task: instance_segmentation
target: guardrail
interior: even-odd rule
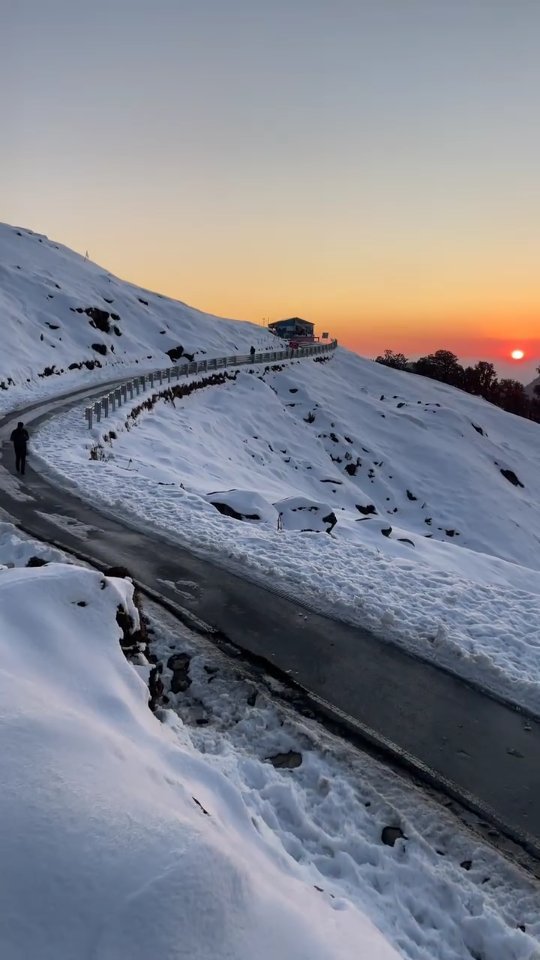
[[[327,343],[307,344],[299,347],[276,351],[266,351],[253,354],[232,356],[174,365],[170,367],[136,377],[126,381],[85,408],[85,417],[90,430],[93,426],[94,420],[99,423],[126,402],[131,401],[149,388],[153,390],[155,385],[169,385],[185,376],[222,369],[226,367],[259,364],[319,355],[334,350],[337,346],[337,339]]]

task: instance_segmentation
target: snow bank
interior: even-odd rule
[[[269,828],[253,821],[238,789],[149,712],[147,688],[135,669],[125,660],[119,645],[118,606],[124,607],[135,620],[131,584],[76,567],[53,564],[37,569],[0,570],[0,693],[2,712],[0,816],[3,826],[0,842],[0,950],[4,960],[68,960],[86,956],[101,960],[146,960],[183,958],[251,960],[357,958],[389,960],[398,956],[358,909],[344,899],[331,899],[315,889],[308,870],[286,855]]]
[[[366,628],[540,712],[540,431],[538,426],[444,385],[377,365],[341,349],[327,362],[301,361],[282,371],[256,376],[241,372],[234,382],[200,391],[174,406],[162,403],[123,433],[124,413],[102,429],[117,428],[118,439],[105,447],[107,460],[89,461],[90,437],[78,408],[49,422],[38,435],[34,447],[56,472],[75,481],[82,491],[115,511],[154,525],[191,548],[326,613]],[[512,471],[516,485],[502,471]]]

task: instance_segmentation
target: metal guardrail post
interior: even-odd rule
[[[101,420],[101,405],[99,401],[97,401],[94,405],[94,412],[96,419],[97,423],[99,424]]]
[[[154,375],[153,373],[149,373],[148,376],[149,382],[150,380],[150,386],[152,390],[154,386]]]
[[[115,412],[116,408],[116,399],[115,394],[112,390],[109,396],[109,401],[111,405],[111,412]]]
[[[171,380],[171,368],[167,368],[166,374],[168,383],[170,386]]]
[[[85,410],[85,414],[87,421],[88,425],[88,429],[91,429],[93,424],[92,422],[92,418],[93,412],[91,407],[87,407]]]
[[[130,399],[133,400],[134,392],[134,385],[133,381],[129,381],[127,385],[127,389],[128,389],[130,395]]]
[[[117,388],[115,391],[117,403],[119,410],[122,404],[122,392],[121,388]]]
[[[107,418],[109,414],[109,397],[107,396],[102,398],[101,403],[102,405],[104,418]]]
[[[121,389],[121,393],[122,403],[126,403],[127,401],[127,385],[123,384],[120,389]]]

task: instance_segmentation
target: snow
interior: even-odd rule
[[[86,956],[101,960],[192,957],[196,960],[251,959],[329,960],[336,957],[393,960],[399,956],[361,910],[343,898],[332,899],[315,890],[308,868],[289,856],[266,824],[253,822],[240,790],[170,726],[162,724],[147,708],[148,691],[138,671],[126,661],[120,647],[116,616],[119,605],[138,623],[131,583],[63,563],[43,567],[0,570],[0,687],[3,733],[1,742],[2,788],[0,796],[2,879],[0,883],[0,948],[4,960],[66,960]],[[0,558],[13,558],[14,542]]]
[[[248,676],[203,638],[194,635],[152,604],[144,611],[150,619],[153,653],[164,663],[173,652],[187,653],[191,685],[155,717],[148,708],[145,657],[133,666],[121,652],[116,614],[120,605],[138,622],[131,583],[63,562],[60,553],[21,536],[10,524],[0,523],[0,564],[17,566],[0,571],[0,692],[2,712],[0,816],[4,827],[0,837],[0,953],[5,960],[95,958],[230,960],[327,960],[460,960],[477,955],[496,960],[534,960],[539,954],[538,882],[482,840],[480,822],[467,826],[417,786],[293,712],[275,698],[272,682]],[[295,770],[276,770],[267,758],[291,749],[301,752],[302,764]],[[382,829],[388,825],[400,826],[405,836],[392,847],[382,844]],[[27,569],[20,565],[36,554],[53,562],[45,567]]]
[[[3,338],[0,362],[0,410],[104,380],[133,375],[146,369],[161,368],[172,364],[167,350],[179,348],[198,359],[248,352],[252,344],[258,349],[275,348],[275,338],[260,326],[214,317],[179,302],[120,280],[99,266],[44,236],[27,229],[0,223],[0,308]]]
[[[540,434],[538,426],[445,385],[377,365],[339,348],[329,361],[298,361],[277,372],[240,372],[235,381],[195,392],[174,404],[162,402],[126,426],[126,408],[89,434],[79,407],[48,422],[34,439],[34,450],[58,477],[68,478],[87,496],[136,523],[158,527],[165,536],[323,612],[370,629],[377,634],[531,709],[540,711]],[[106,459],[91,462],[88,448],[101,441]],[[118,439],[102,441],[112,426]]]
[[[428,793],[283,705],[276,682],[251,676],[155,608],[150,611],[155,653],[165,665],[171,653],[188,651],[190,686],[155,717],[148,708],[149,663],[143,655],[129,664],[119,645],[118,607],[138,622],[131,583],[71,564],[60,552],[22,537],[9,523],[0,523],[0,697],[2,701],[0,951],[5,960],[93,958],[99,960],[173,958],[286,960],[466,960],[536,960],[540,954],[538,883],[492,844],[490,827],[447,801],[448,811]],[[162,402],[126,426],[127,407],[89,433],[80,407],[53,417],[32,437],[30,461],[109,509],[321,611],[359,626],[540,712],[540,450],[538,426],[440,384],[379,366],[341,349],[326,362],[300,361],[270,373],[259,367],[171,404]],[[119,280],[91,262],[31,231],[0,225],[0,301],[4,333],[0,372],[0,410],[169,364],[167,350],[178,347],[202,359],[276,345],[263,328],[220,319]],[[293,749],[302,755],[298,769],[276,770],[268,758]],[[392,848],[382,843],[382,830],[390,824],[404,832]],[[46,567],[25,568],[32,555],[50,561]],[[91,461],[89,448],[101,443],[105,458]],[[27,496],[4,470],[1,483]],[[176,585],[188,598],[195,585],[186,580]]]
[[[242,673],[237,660],[229,661],[209,643],[181,628],[169,615],[151,605],[148,610],[155,638],[152,649],[163,664],[178,651],[190,657],[188,690],[174,695],[169,687],[171,673],[165,666],[163,675],[172,710],[166,710],[164,720],[205,755],[207,762],[222,772],[238,788],[253,818],[271,828],[291,857],[320,874],[313,882],[328,895],[350,899],[368,914],[407,960],[463,960],[475,955],[496,960],[537,957],[539,949],[538,883],[492,847],[490,826],[445,800],[445,806],[395,771],[329,733],[276,698],[276,681]],[[301,752],[302,764],[294,770],[277,770],[265,759],[290,750]],[[389,825],[400,826],[406,838],[389,847],[381,843],[383,828]]]

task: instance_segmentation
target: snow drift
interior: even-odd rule
[[[254,825],[239,792],[192,748],[152,715],[145,682],[125,659],[119,644],[118,608],[125,609],[136,624],[132,584],[62,563],[41,568],[0,570],[0,693],[2,712],[0,815],[1,819],[0,942],[4,960],[67,960],[90,956],[96,960],[183,958],[249,960],[359,958],[366,960],[395,960],[397,955],[365,917],[345,900],[332,900],[314,888],[307,871],[294,863],[262,821]]]

